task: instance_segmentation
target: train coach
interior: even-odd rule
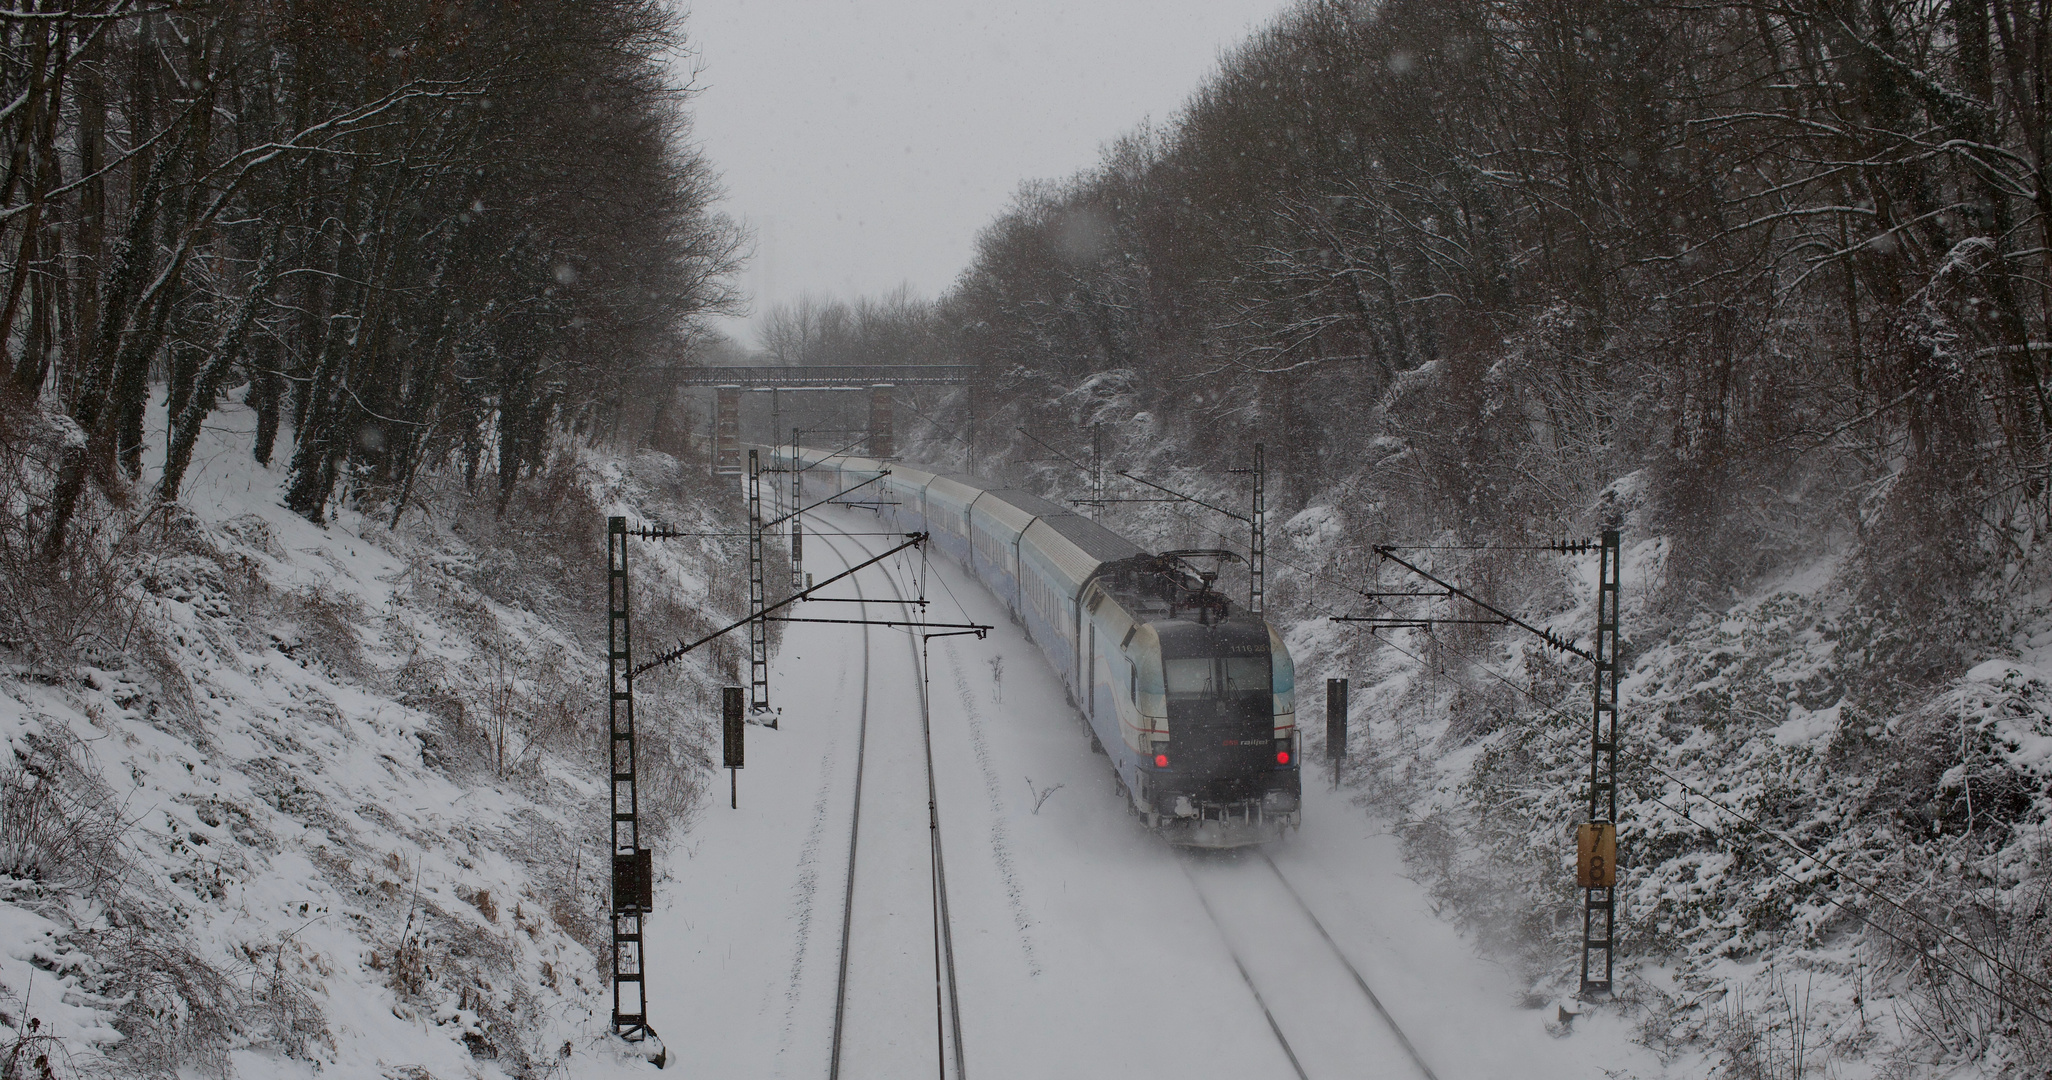
[[[1272,840],[1300,823],[1300,769],[1294,711],[1294,668],[1286,647],[1268,623],[1216,592],[1195,556],[1225,553],[1149,553],[1096,522],[1038,496],[965,474],[931,472],[907,464],[801,449],[808,499],[863,487],[855,498],[875,501],[884,517],[908,531],[927,531],[934,548],[966,568],[1006,605],[1047,659],[1093,732],[1093,744],[1110,758],[1125,798],[1150,827],[1175,844],[1232,848]]]

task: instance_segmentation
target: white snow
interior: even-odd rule
[[[929,620],[994,624],[992,637],[932,641],[931,704],[939,814],[960,990],[963,1054],[971,1074],[1010,1077],[1293,1076],[1289,1064],[1232,959],[1238,953],[1311,1075],[1416,1075],[1400,1048],[1256,854],[1198,856],[1166,847],[1125,810],[1107,766],[1037,650],[981,587],[953,564],[931,563]],[[653,1023],[708,1076],[819,1076],[829,1063],[863,684],[862,627],[794,624],[770,675],[780,730],[752,729],[737,811],[716,803],[673,858],[674,878],[649,926]],[[1272,856],[1443,1080],[1467,1077],[1593,1077],[1606,1068],[1653,1076],[1660,1067],[1618,1016],[1588,1015],[1567,1039],[1548,1032],[1556,1011],[1520,1008],[1519,985],[1438,917],[1425,890],[1409,879],[1390,827],[1352,805],[1318,768],[1307,770],[1305,826]],[[945,1044],[937,1029],[923,760],[918,750],[919,692],[906,632],[868,629],[873,659],[843,1075],[900,1076],[932,1071]],[[844,565],[883,541],[811,531],[809,566]],[[848,513],[823,520],[850,532],[876,529],[874,519]],[[987,658],[1004,656],[1003,702],[996,700]],[[894,595],[879,571],[863,572],[867,596]],[[1227,931],[1206,916],[1199,884]],[[1035,792],[1061,785],[1035,813]]]
[[[1335,506],[1316,505],[1307,507],[1284,522],[1283,531],[1300,550],[1316,550],[1327,547],[1339,541],[1344,532],[1344,522]]]
[[[64,746],[101,788],[70,786],[73,818],[107,823],[126,919],[53,881],[0,875],[0,1024],[7,1040],[53,1035],[60,1076],[107,1067],[100,1055],[130,1048],[111,1025],[131,1002],[93,989],[139,985],[122,971],[170,979],[166,963],[219,974],[231,1032],[219,1060],[168,1050],[194,1076],[216,1068],[238,1077],[500,1077],[524,1054],[541,1068],[560,1063],[579,1076],[643,1074],[648,1066],[618,1057],[605,1034],[609,995],[593,953],[558,923],[550,903],[578,890],[596,911],[595,873],[564,884],[543,879],[603,800],[603,781],[544,751],[530,769],[459,773],[426,763],[437,722],[401,691],[407,665],[439,664],[449,680],[485,678],[478,649],[487,629],[524,649],[582,654],[541,616],[490,602],[462,584],[462,551],[422,552],[350,511],[319,528],[280,506],[283,461],[262,469],[248,458],[253,414],[232,403],[219,411],[197,446],[185,501],[190,537],[152,555],[138,582],[143,621],[164,652],[160,669],[88,666],[59,679],[19,670],[0,684],[0,729],[19,762]],[[141,918],[161,931],[143,942],[164,952],[126,956],[103,947]],[[201,1005],[188,987],[165,999],[167,1026],[193,1022]],[[158,405],[141,487],[153,483],[164,445]],[[446,609],[424,604],[423,573],[457,603]],[[408,958],[426,965],[413,987],[401,985]]]
[[[1839,728],[1841,706],[1837,704],[1822,710],[1811,711],[1791,702],[1789,709],[1789,718],[1774,730],[1771,737],[1775,744],[1786,747],[1810,746],[1828,740]]]
[[[1263,1005],[1309,1075],[1412,1076],[1407,1054],[1353,982],[1351,962],[1440,1078],[1700,1075],[1712,1063],[1647,1050],[1629,1010],[1597,1007],[1564,1024],[1562,1001],[1528,999],[1527,984],[1456,929],[1395,835],[1437,806],[1367,809],[1361,785],[1334,788],[1317,727],[1307,731],[1304,829],[1266,854],[1197,855],[1168,848],[1126,811],[1106,765],[1036,649],[981,587],[953,564],[900,559],[859,575],[872,615],[898,614],[894,590],[925,579],[929,621],[991,623],[991,637],[932,640],[928,692],[961,1030],[936,979],[918,641],[905,630],[791,623],[771,667],[779,729],[752,727],[735,810],[719,776],[661,853],[660,911],[648,920],[650,1011],[678,1069],[713,1077],[820,1076],[831,1055],[861,716],[868,720],[842,1052],[847,1076],[918,1076],[955,1051],[982,1077],[1294,1076]],[[580,1078],[650,1074],[604,1035],[610,998],[599,960],[552,906],[566,887],[549,876],[603,806],[604,779],[569,755],[534,747],[532,770],[495,777],[430,763],[422,751],[441,731],[427,704],[396,689],[402,667],[435,663],[450,685],[483,686],[496,678],[478,627],[568,667],[594,665],[553,613],[493,602],[468,585],[503,556],[450,535],[413,543],[349,512],[318,528],[279,506],[282,470],[248,463],[250,413],[231,404],[198,445],[185,504],[208,551],[163,551],[140,583],[170,664],[156,675],[109,662],[61,680],[9,678],[0,689],[0,732],[17,752],[70,739],[117,807],[133,894],[199,958],[232,975],[249,1013],[224,1065],[236,1076],[497,1077],[512,1073],[512,1048]],[[33,882],[0,877],[0,1027],[24,1034],[28,1018],[85,1064],[122,1050],[104,957],[87,946],[114,930],[109,912]],[[1501,738],[1447,743],[1444,715],[1397,704],[1453,691],[1420,666],[1355,680],[1355,744],[1417,754],[1425,796],[1445,807]],[[1648,652],[1622,687],[1636,707],[1730,684],[1767,634],[1785,637],[1768,682],[1797,686],[1833,649],[1770,604],[1697,628],[1717,645],[1689,685],[1663,684],[1687,668],[1672,653]],[[1988,724],[2005,759],[2043,778],[2052,764],[2048,636],[2022,657],[1975,667],[1946,703]],[[1761,763],[1821,757],[1847,717],[1792,701],[1757,721],[1767,746],[1740,756],[1719,796],[1744,804],[1762,791]],[[1738,948],[1687,973],[1635,966],[1636,990],[1690,1001],[1673,1014],[1703,1016],[1740,987],[1789,987]],[[1733,856],[1699,850],[1661,869],[1678,939],[1727,918]],[[808,524],[809,567],[818,575],[885,545],[874,518],[838,511]],[[642,590],[712,607],[715,571],[687,555],[651,554],[637,564]],[[1858,956],[1835,945],[1809,954],[1835,981],[1819,982],[1818,1025],[1867,1024],[1843,989]],[[1596,582],[1593,556],[1566,560],[1548,625],[1585,633]],[[1289,629],[1307,692],[1357,632],[1315,619]],[[1291,548],[1309,558],[1345,534],[1337,509],[1313,505],[1283,525]],[[1668,550],[1657,536],[1627,548],[1628,615],[1653,594]],[[627,467],[599,458],[589,472],[615,512],[636,512]],[[642,702],[696,701],[701,675],[646,677]],[[604,882],[588,864],[566,888],[597,918]],[[1521,827],[1570,816],[1541,795],[1520,792]],[[1513,672],[1545,671],[1547,654],[1515,647],[1492,661]],[[435,975],[409,988],[400,971],[405,950],[434,957]],[[338,618],[358,646],[357,671],[331,648]],[[793,615],[849,618],[863,606],[808,604]],[[428,605],[426,581],[462,609]],[[1818,587],[1834,570],[1822,563],[1800,581]],[[1801,909],[1795,933],[1831,914]],[[988,660],[1006,668],[1001,701]],[[501,681],[533,691],[525,670]]]

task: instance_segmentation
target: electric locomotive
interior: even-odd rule
[[[1093,746],[1110,757],[1123,795],[1149,826],[1173,843],[1205,847],[1236,847],[1275,839],[1300,823],[1300,769],[1294,711],[1294,668],[1286,646],[1268,623],[1218,593],[1204,560],[1236,557],[1222,550],[1149,553],[1095,522],[1038,496],[972,476],[805,449],[797,454],[814,495],[855,489],[877,493],[880,512],[908,531],[925,530],[936,549],[965,567],[1006,604],[1050,663],[1093,733]]]

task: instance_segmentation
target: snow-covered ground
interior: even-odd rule
[[[1433,682],[1391,650],[1364,658],[1322,620],[1292,628],[1304,687],[1355,664],[1357,764],[1337,789],[1320,755],[1319,702],[1308,700],[1305,827],[1270,851],[1199,855],[1165,847],[1124,810],[1108,769],[1037,651],[980,585],[951,563],[900,556],[836,588],[869,601],[802,604],[802,618],[901,617],[900,596],[924,592],[929,622],[992,624],[991,638],[945,637],[928,644],[931,736],[954,965],[937,979],[918,639],[905,629],[791,622],[772,661],[779,729],[753,728],[736,810],[705,772],[714,679],[702,664],[646,677],[638,687],[650,752],[671,764],[659,913],[648,921],[651,1017],[677,1069],[714,1077],[826,1075],[839,1030],[841,1076],[918,1076],[959,1055],[975,1076],[1423,1076],[1377,1001],[1435,1077],[1689,1076],[1744,1071],[1736,1046],[1827,1047],[1830,1076],[1876,1076],[1919,1014],[1827,897],[1739,873],[1682,818],[1649,816],[1634,829],[1673,842],[1669,860],[1635,871],[1624,1004],[1591,1009],[1567,1026],[1491,928],[1561,885],[1571,784],[1531,784],[1536,767],[1574,774],[1544,747],[1580,731],[1574,716],[1456,737],[1441,696],[1489,690],[1452,663]],[[17,662],[0,686],[0,726],[15,759],[0,779],[0,1052],[50,1053],[59,1075],[139,1063],[257,1077],[650,1076],[607,1037],[599,760],[596,625],[577,578],[442,515],[394,533],[347,510],[318,528],[278,505],[283,469],[248,462],[249,413],[231,404],[202,444],[183,507],[155,519],[134,588],[137,633],[65,670]],[[1837,701],[1849,634],[1798,581],[1642,649],[1624,691],[1645,733],[1705,702],[1776,702],[1728,731],[1647,749],[1745,807],[1794,791],[1787,827],[1838,820],[1864,789],[1834,787],[1843,753],[1881,753],[1886,733],[1963,718],[1977,740],[1933,785],[1970,815],[1991,813],[1979,777],[2001,766],[2045,789],[2052,637],[2040,612],[2018,623],[2016,646],[1901,717],[1854,716]],[[638,615],[668,604],[709,619],[738,597],[707,552],[637,547]],[[592,458],[579,474],[581,516],[658,514],[647,483],[675,466]],[[892,543],[873,516],[829,510],[808,526],[809,569],[820,578]],[[1587,561],[1564,564],[1552,625],[1587,623]],[[1443,863],[1420,863],[1419,824],[1479,822]],[[1568,695],[1574,682],[1513,648],[1488,663]],[[1772,933],[1738,925],[1748,888],[1794,914]],[[1658,579],[1658,538],[1631,546],[1628,583]],[[1646,586],[1632,586],[1626,619],[1640,620]]]
[[[966,1067],[976,1077],[1288,1077],[1297,1075],[1262,1010],[1264,1001],[1308,1077],[1420,1075],[1398,1042],[1280,881],[1287,880],[1440,1078],[1658,1075],[1659,1065],[1616,1016],[1590,1015],[1560,1038],[1555,1003],[1523,1008],[1521,983],[1483,958],[1435,912],[1424,890],[1406,877],[1398,844],[1385,826],[1333,791],[1321,766],[1306,771],[1304,828],[1269,854],[1194,855],[1163,845],[1123,808],[1108,768],[1038,652],[985,590],[958,567],[938,559],[928,565],[929,621],[993,624],[990,639],[938,638],[929,645],[933,752]],[[936,1069],[952,1027],[937,1011],[924,766],[914,638],[900,629],[793,623],[770,676],[779,729],[752,728],[738,811],[717,802],[670,856],[671,877],[649,926],[651,1016],[677,1061],[706,1076],[820,1076],[830,1067],[859,745],[864,767],[841,1064],[845,1076],[906,1076]],[[807,543],[817,577],[882,549],[878,527],[870,516],[835,510]],[[872,617],[898,617],[894,586],[916,590],[918,575],[881,567],[858,574]],[[851,617],[855,604],[805,605],[804,617]],[[989,661],[1002,656],[1001,685]]]
[[[576,745],[578,715],[548,713],[543,699],[604,668],[576,640],[575,614],[496,602],[472,585],[482,562],[508,554],[445,533],[446,521],[398,535],[350,510],[317,527],[279,505],[283,463],[261,468],[249,459],[252,413],[229,404],[201,441],[182,508],[158,513],[134,588],[138,617],[128,642],[71,671],[17,664],[0,683],[0,735],[13,753],[4,777],[6,866],[0,866],[0,1057],[21,1070],[42,1054],[58,1076],[116,1074],[431,1078],[650,1074],[606,1037],[610,992],[587,939],[602,910],[601,848],[578,849],[603,809],[604,781]],[[159,427],[141,484],[152,483],[164,442]]]

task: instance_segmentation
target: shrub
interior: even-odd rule
[[[83,745],[67,735],[60,740],[38,735],[23,736],[28,753],[17,752],[15,764],[0,770],[0,874],[36,883],[52,893],[112,898],[131,866],[122,839],[126,824],[120,816],[121,802],[83,761]]]

